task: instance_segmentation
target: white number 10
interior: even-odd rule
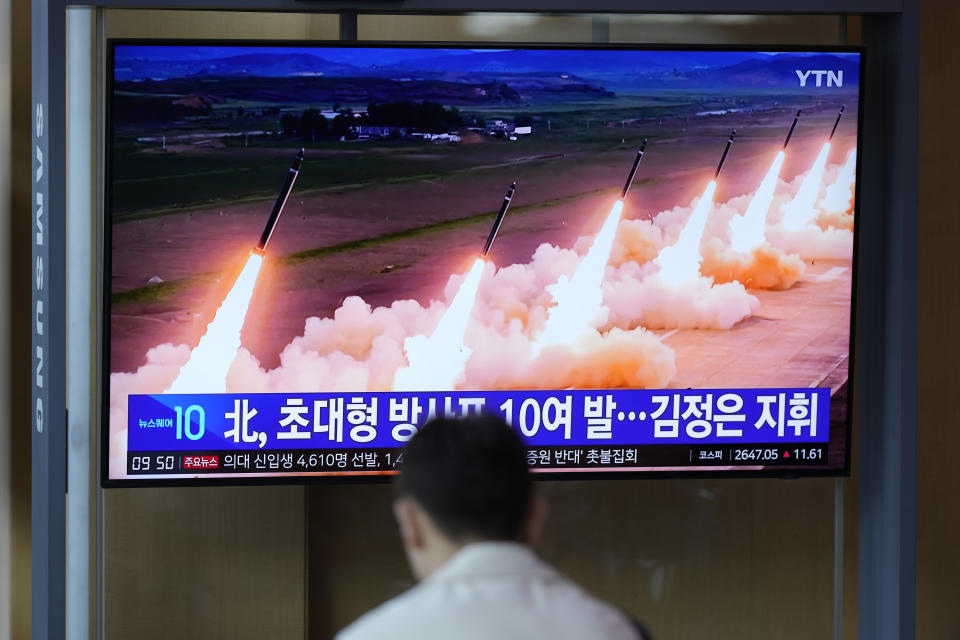
[[[180,406],[175,406],[176,416],[176,439],[181,440],[185,432],[187,438],[191,440],[197,440],[203,437],[205,430],[205,414],[203,408],[197,405],[190,405],[185,410]],[[192,414],[196,416],[196,430],[192,429],[193,425]]]

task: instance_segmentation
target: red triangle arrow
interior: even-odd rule
[[[789,458],[791,457],[789,453],[789,451],[785,451],[784,456],[785,458]]]

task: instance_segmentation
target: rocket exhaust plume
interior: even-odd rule
[[[645,152],[647,142],[644,138],[632,165],[621,193],[621,198],[614,203],[601,229],[594,238],[589,250],[577,267],[571,279],[561,276],[559,280],[548,288],[556,304],[549,309],[546,325],[534,344],[533,355],[538,355],[546,345],[575,341],[606,320],[606,310],[602,304],[602,284],[621,217],[625,198],[631,187]]]
[[[631,187],[639,166],[644,154],[647,142],[647,138],[644,138],[635,158],[633,164],[621,193],[620,200],[625,200],[626,197]]]
[[[561,276],[559,280],[547,288],[557,303],[549,309],[546,325],[534,344],[534,355],[538,354],[546,345],[573,342],[606,320],[602,303],[603,293],[602,284],[613,243],[623,208],[623,200],[617,200],[612,207],[600,231],[595,237],[586,255],[578,265],[571,279]]]
[[[659,278],[666,284],[677,286],[697,279],[702,258],[700,251],[700,245],[708,216],[713,205],[713,198],[717,185],[716,180],[711,180],[698,201],[689,219],[681,232],[677,242],[662,249],[653,261],[660,267]]]
[[[503,202],[491,229],[481,252],[481,256],[486,257],[494,242],[506,213],[509,208],[517,186],[516,180],[508,188],[504,198]]]
[[[853,148],[848,154],[844,165],[835,181],[827,187],[824,197],[820,204],[821,208],[830,213],[847,212],[850,208],[853,196],[853,185],[855,180],[856,162],[856,148]]]
[[[240,336],[263,258],[259,253],[251,252],[246,264],[195,348],[191,352],[189,359],[165,393],[225,393],[227,373],[241,345]]]
[[[751,200],[744,214],[732,217],[729,223],[731,246],[737,252],[748,253],[765,242],[765,232],[767,215],[771,204],[785,157],[785,152],[780,150]]]
[[[799,108],[796,113],[792,124],[789,130],[783,145],[783,150],[786,150],[795,128],[797,124],[799,118],[801,114],[801,110]]]
[[[737,132],[733,129],[725,147],[713,179],[709,182],[675,243],[662,249],[653,261],[660,267],[659,277],[663,283],[676,286],[689,282],[695,281],[700,274],[700,264],[702,260],[700,245],[708,216],[712,208],[718,178]]]
[[[278,221],[300,171],[304,155],[304,151],[302,148],[298,153],[286,175],[285,180],[272,209],[260,238],[254,250],[258,254],[263,255],[274,231]]]
[[[802,182],[799,190],[794,198],[783,206],[783,224],[786,229],[793,231],[799,230],[815,219],[817,212],[814,206],[819,193],[827,158],[831,147],[830,141],[824,143],[810,170]]]
[[[840,109],[828,138],[807,175],[804,179],[799,190],[793,200],[783,206],[783,227],[793,232],[799,230],[815,219],[818,213],[814,206],[822,184],[824,170],[831,146],[831,141],[838,127],[841,118],[845,110],[845,104]],[[848,156],[848,165],[851,161]]]
[[[845,109],[845,105],[842,105],[834,124],[829,137],[828,141],[833,138]]]
[[[485,262],[482,258],[477,257],[449,306],[430,336],[418,335],[406,338],[403,344],[409,365],[396,370],[393,381],[393,391],[452,391],[472,352],[463,342],[477,294]]]
[[[766,219],[774,194],[785,157],[785,151],[794,131],[801,113],[798,108],[785,140],[782,149],[778,153],[743,215],[737,215],[731,218],[729,225],[731,246],[736,251],[742,253],[748,253],[762,244],[765,240]]]
[[[733,129],[728,139],[726,146],[722,155],[715,173],[714,180],[715,181],[718,179],[723,166],[734,140],[736,133],[735,129]]]
[[[244,267],[196,347],[192,350],[189,358],[166,393],[225,393],[227,373],[241,345],[240,336],[267,245],[299,173],[304,153],[302,148],[291,165],[259,241],[252,251]]]

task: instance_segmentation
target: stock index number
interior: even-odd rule
[[[778,460],[780,456],[780,451],[776,448],[771,448],[756,447],[752,448],[733,449],[733,461],[747,461],[751,462],[762,461],[771,461]]]

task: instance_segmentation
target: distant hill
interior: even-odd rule
[[[694,51],[542,50],[512,50],[451,53],[447,51],[403,51],[403,55],[391,56],[392,52],[375,49],[355,50],[354,62],[346,62],[345,49],[330,50],[339,60],[324,58],[322,48],[302,51],[238,48],[238,55],[213,55],[206,59],[198,58],[203,49],[185,47],[181,56],[162,47],[132,47],[129,54],[118,54],[114,72],[116,81],[162,81],[182,79],[202,80],[252,78],[288,79],[301,78],[343,79],[358,82],[367,79],[410,83],[411,87],[402,93],[414,94],[417,86],[433,83],[479,85],[508,84],[521,93],[543,91],[597,92],[608,95],[662,89],[694,91],[708,89],[800,89],[795,70],[819,69],[844,71],[844,88],[856,88],[860,79],[856,57],[848,54],[802,53],[767,54],[756,52]],[[230,51],[220,46],[215,52]],[[448,86],[442,93],[452,92]]]
[[[330,61],[318,55],[285,53],[272,54],[249,53],[241,55],[214,58],[205,60],[160,59],[141,57],[126,57],[117,60],[114,71],[116,80],[162,80],[197,77],[254,77],[277,78],[304,76],[361,76],[366,74],[363,69],[349,64]]]
[[[518,106],[532,102],[611,97],[612,93],[597,85],[574,79],[522,76],[482,82],[451,81],[442,79],[427,79],[416,82],[375,77],[342,78],[298,76],[275,78],[253,77],[194,77],[163,80],[118,81],[115,85],[115,109],[117,114],[124,113],[126,118],[136,118],[135,110],[150,105],[149,112],[184,117],[186,109],[195,111],[195,116],[210,113],[216,104],[225,102],[250,101],[287,107],[306,104],[368,104],[372,102],[418,101],[427,100],[446,105],[497,105]],[[164,111],[157,104],[170,104],[170,108]]]
[[[757,87],[795,87],[799,89],[799,81],[795,71],[820,70],[843,71],[843,88],[856,89],[859,83],[859,67],[856,60],[850,57],[825,54],[802,56],[783,54],[776,56],[768,56],[766,60],[749,60],[699,75],[705,80],[721,84],[734,82]],[[816,79],[810,76],[807,86],[812,88]]]
[[[675,69],[683,71],[729,65],[763,56],[762,54],[747,52],[646,51],[639,54],[635,51],[611,50],[560,50],[524,50],[484,51],[455,56],[436,56],[426,55],[422,58],[405,60],[385,65],[383,69],[394,69],[442,72],[474,72],[501,73],[564,72],[591,78],[600,75],[631,73],[637,71],[638,60],[642,60],[643,70],[658,71]]]

